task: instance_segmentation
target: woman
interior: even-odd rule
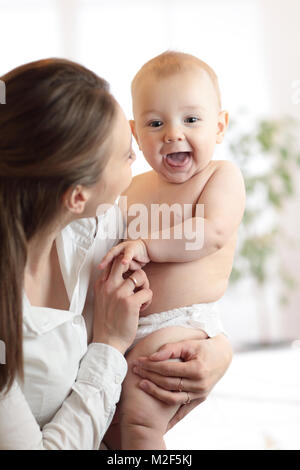
[[[152,295],[146,275],[139,265],[123,266],[118,258],[95,281],[95,266],[109,248],[118,241],[103,237],[103,233],[115,216],[115,206],[95,218],[102,204],[112,204],[131,182],[131,164],[133,160],[130,128],[122,111],[108,90],[107,83],[85,68],[75,63],[58,58],[35,62],[19,67],[0,78],[6,83],[6,105],[0,107],[0,328],[0,338],[6,346],[6,364],[0,366],[0,449],[98,449],[113,416],[127,368],[124,354],[133,341],[137,327],[139,311],[151,302]],[[206,397],[212,387],[224,373],[231,361],[231,348],[225,337],[221,336],[203,341],[187,341],[164,346],[156,358],[143,358],[140,363],[140,375],[147,380],[147,392],[166,402],[185,404],[186,393],[175,391],[184,376],[185,389],[193,399],[191,403],[181,407],[170,423],[169,428]],[[86,325],[82,315],[90,284],[88,300],[93,297],[92,337],[89,345]],[[183,357],[187,362],[170,363],[161,362],[169,357]],[[135,284],[127,278],[133,270],[139,290],[134,293]]]

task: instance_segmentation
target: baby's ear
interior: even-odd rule
[[[131,129],[133,135],[138,145],[139,145],[138,137],[137,136],[135,122],[134,120],[130,120],[129,122]],[[140,149],[140,146],[139,147]]]
[[[222,143],[224,136],[228,126],[229,120],[229,116],[228,111],[221,111],[219,112],[218,121],[218,128],[216,138],[216,143],[218,144]]]

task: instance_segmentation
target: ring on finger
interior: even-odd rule
[[[183,391],[183,388],[182,383],[183,379],[181,376],[178,388],[178,391],[181,392]]]
[[[190,396],[188,392],[184,392],[187,394],[187,398],[185,402],[183,404],[185,405],[190,403],[191,401],[191,400]]]
[[[137,287],[137,283],[136,279],[132,276],[129,276],[128,279],[129,279],[133,282],[135,287]]]

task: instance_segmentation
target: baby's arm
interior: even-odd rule
[[[243,215],[245,204],[245,188],[243,178],[240,170],[234,163],[227,161],[222,161],[217,169],[207,182],[204,189],[196,203],[204,206],[204,217],[199,217],[196,210],[196,216],[186,220],[181,224],[175,226],[170,229],[166,229],[155,234],[151,233],[151,238],[142,240],[146,243],[148,255],[151,261],[156,262],[184,262],[193,261],[211,254],[223,247],[237,229],[241,221]],[[182,236],[176,240],[176,234],[181,231],[177,229],[181,229]],[[170,234],[168,238],[163,239],[168,233]]]
[[[124,263],[135,259],[142,267],[150,261],[155,262],[187,262],[196,260],[214,253],[225,245],[237,229],[242,219],[245,206],[245,189],[243,177],[239,168],[230,161],[221,161],[217,169],[207,182],[196,203],[204,208],[204,217],[197,215],[197,205],[196,209],[196,216],[187,219],[182,223],[155,233],[151,232],[151,238],[144,238],[134,241],[125,241],[112,248],[101,261],[100,268],[104,268],[114,257],[124,251]],[[181,236],[177,237],[179,232]]]

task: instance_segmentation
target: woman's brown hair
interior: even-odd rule
[[[53,58],[42,60],[23,65],[0,77],[6,87],[6,104],[0,106],[0,338],[6,349],[5,364],[0,364],[0,391],[9,389],[16,377],[23,378],[22,320],[24,273],[27,257],[27,242],[40,231],[46,229],[54,222],[62,208],[62,196],[68,188],[81,184],[87,187],[97,183],[109,157],[108,144],[113,122],[116,112],[116,102],[110,93],[107,82],[79,64],[66,60]]]

